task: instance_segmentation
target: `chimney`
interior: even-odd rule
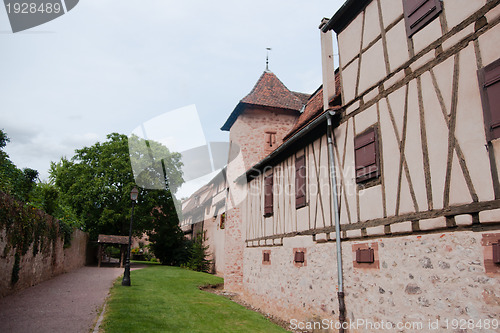
[[[329,108],[329,101],[336,95],[335,88],[334,59],[333,61],[333,39],[331,29],[325,33],[321,29],[324,25],[328,23],[329,19],[325,18],[324,17],[319,27],[320,31],[321,45],[322,69],[323,93],[323,106],[325,111]]]

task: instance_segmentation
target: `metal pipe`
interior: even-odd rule
[[[327,122],[327,137],[330,168],[330,180],[332,188],[332,204],[334,209],[334,213],[336,237],[337,259],[338,290],[339,310],[339,316],[340,328],[339,332],[344,332],[343,324],[345,321],[345,308],[344,293],[343,280],[342,257],[341,241],[339,212],[338,205],[337,183],[336,178],[335,162],[333,148],[333,143],[332,116],[330,112],[326,112]]]

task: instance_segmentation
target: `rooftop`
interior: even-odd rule
[[[303,107],[309,98],[309,94],[298,93],[290,91],[278,78],[275,74],[270,71],[264,71],[250,93],[239,102],[221,129],[228,132],[238,117],[244,110],[248,106],[258,106],[266,108],[272,108],[299,112]]]

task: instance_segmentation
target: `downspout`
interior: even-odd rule
[[[343,325],[346,319],[345,314],[346,311],[345,306],[343,282],[342,256],[341,241],[340,224],[338,204],[337,187],[335,164],[333,149],[332,113],[327,112],[327,137],[329,158],[330,170],[330,179],[332,190],[332,203],[334,210],[335,222],[337,258],[338,288],[337,294],[339,303],[339,319],[340,327],[339,332],[345,332]]]

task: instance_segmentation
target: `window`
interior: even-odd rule
[[[303,251],[296,251],[294,255],[294,262],[297,263],[304,263],[305,261],[305,255]]]
[[[356,251],[356,262],[359,263],[374,263],[374,251],[372,248],[368,248],[364,249],[358,248]]]
[[[404,14],[407,34],[409,38],[410,37],[429,23],[435,18],[437,17],[442,10],[442,6],[440,0],[403,0]]]
[[[269,265],[271,262],[270,255],[270,253],[271,255],[270,250],[263,250],[263,255],[262,264],[265,265]]]
[[[378,178],[380,174],[379,159],[377,127],[373,126],[360,135],[356,136],[354,140],[355,154],[355,160],[356,182],[361,183]]]
[[[264,186],[264,216],[267,217],[272,215],[273,213],[273,174],[271,174],[263,179],[265,183]]]
[[[276,132],[266,131],[268,132],[265,132],[266,147],[269,148],[274,146],[276,142]]]
[[[479,83],[484,114],[486,136],[488,141],[499,138],[500,136],[500,58],[498,60],[478,71]]]
[[[296,208],[300,208],[306,206],[306,173],[305,158],[305,154],[295,159],[295,184],[296,204]]]

